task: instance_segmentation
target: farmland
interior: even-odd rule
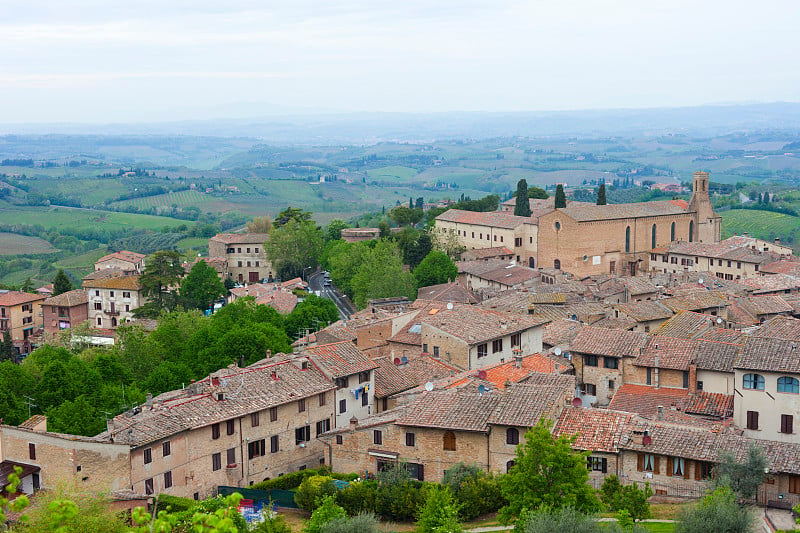
[[[201,206],[207,203],[213,199],[211,196],[194,190],[185,190],[183,191],[171,192],[164,194],[126,200],[112,203],[110,207],[123,209],[127,207],[132,206],[140,210],[146,210],[154,207],[159,208],[168,208],[174,206],[178,207]]]
[[[59,207],[20,207],[18,208],[0,208],[0,224],[9,225],[17,224],[40,225],[47,229],[54,229],[59,230],[69,228],[79,231],[94,230],[134,230],[139,229],[159,230],[165,227],[175,227],[186,223],[172,218],[138,214],[111,212],[104,212],[87,209],[78,209]]]
[[[772,240],[777,237],[786,242],[788,236],[800,231],[800,218],[780,213],[758,210],[735,209],[722,212],[722,237],[726,238],[735,234],[742,234],[746,232],[750,235],[767,240]]]
[[[57,252],[58,250],[53,247],[50,243],[40,238],[12,233],[0,232],[0,256],[11,255],[22,255],[43,254]]]

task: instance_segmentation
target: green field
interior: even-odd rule
[[[381,180],[392,179],[400,179],[404,180],[412,178],[420,172],[416,169],[402,166],[388,166],[375,169],[368,170],[367,173],[370,179],[381,181]]]
[[[59,251],[48,242],[40,238],[12,233],[0,233],[0,256],[7,255],[22,255],[51,253]]]
[[[80,230],[91,229],[107,229],[111,230],[126,229],[143,229],[158,230],[166,226],[174,228],[187,222],[166,217],[126,213],[110,212],[87,209],[77,209],[61,207],[20,207],[13,209],[4,208],[0,209],[0,224],[37,224],[49,229],[71,228]]]
[[[132,206],[142,210],[154,207],[169,207],[174,205],[178,207],[198,206],[208,202],[213,198],[208,195],[192,190],[184,190],[186,191],[171,192],[164,194],[133,199],[112,203],[111,205],[116,208],[122,208]]]
[[[726,238],[736,234],[742,234],[746,232],[750,235],[761,239],[770,240],[780,236],[783,240],[794,231],[800,230],[800,218],[776,212],[753,210],[736,209],[721,212],[722,222],[722,237]]]
[[[185,251],[191,249],[197,250],[203,252],[206,256],[208,252],[208,245],[209,239],[202,237],[188,237],[190,238],[185,238],[177,242],[176,245],[179,251]]]

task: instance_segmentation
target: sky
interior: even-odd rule
[[[90,123],[143,122],[327,112],[527,111],[690,106],[713,103],[800,101],[800,3],[796,0],[527,0],[347,0],[139,0],[133,3],[114,0],[0,0],[0,122],[85,122]]]

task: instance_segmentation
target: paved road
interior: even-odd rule
[[[327,287],[324,286],[325,279],[322,272],[315,272],[308,277],[309,288],[313,291],[321,296],[332,300],[337,307],[341,318],[347,319],[356,311],[346,297],[332,285]]]

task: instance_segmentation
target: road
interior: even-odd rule
[[[314,272],[308,278],[309,288],[320,296],[332,300],[336,306],[342,319],[348,319],[355,311],[348,299],[332,285],[327,287],[324,286],[325,278],[322,272]]]

